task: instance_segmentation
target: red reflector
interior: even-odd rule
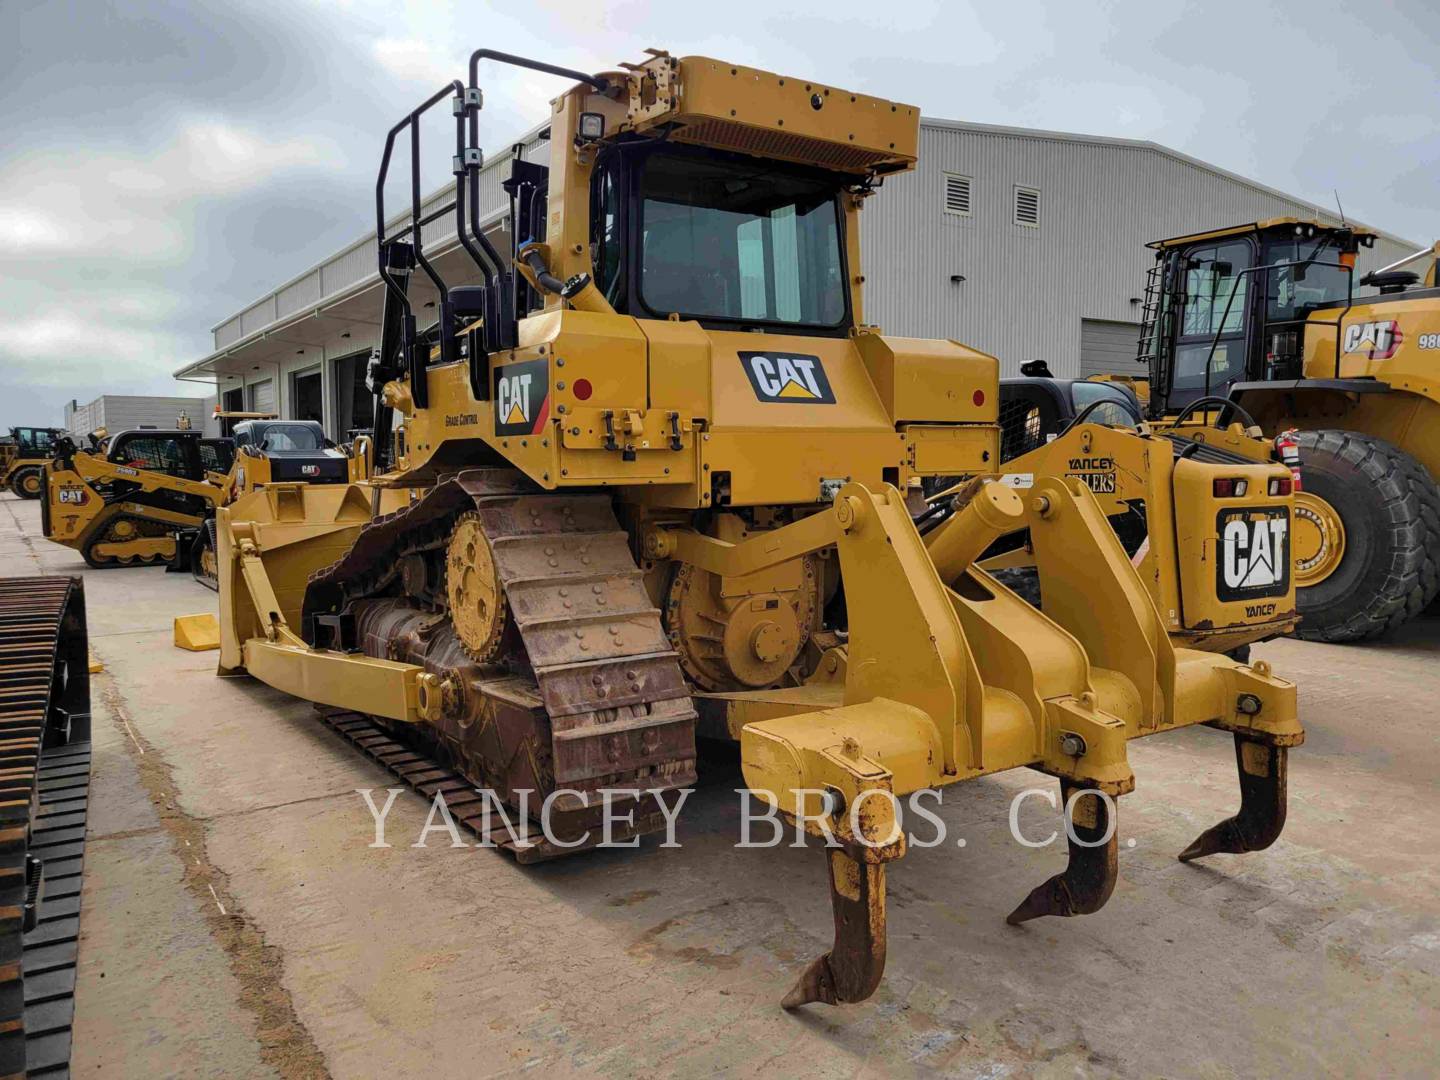
[[[1274,496],[1289,496],[1292,491],[1292,478],[1287,477],[1283,478],[1272,478],[1269,482],[1269,495]]]
[[[1216,478],[1213,482],[1213,493],[1216,498],[1226,498],[1234,496],[1234,480],[1226,478]]]
[[[986,400],[986,396],[983,390],[976,389],[973,394],[972,397],[973,404],[977,407],[983,406]]]
[[[589,380],[582,378],[577,380],[573,384],[573,393],[576,398],[580,400],[587,400],[592,396],[593,388]]]

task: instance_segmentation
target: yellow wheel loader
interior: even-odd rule
[[[38,499],[44,494],[43,471],[59,440],[68,434],[64,429],[25,427],[10,428],[9,438],[0,439],[0,488],[8,488],[13,494],[26,499]]]
[[[1146,291],[1139,360],[1149,365],[1149,416],[1178,434],[1214,446],[1216,429],[1241,423],[1275,439],[1293,431],[1300,461],[1293,544],[1301,637],[1330,642],[1360,641],[1394,628],[1429,605],[1440,588],[1440,461],[1440,293],[1435,280],[1435,248],[1403,261],[1419,270],[1391,266],[1354,281],[1355,256],[1375,235],[1353,228],[1284,217],[1158,241]],[[1379,289],[1374,295],[1356,295],[1357,286]]]
[[[894,337],[863,321],[859,214],[884,177],[915,166],[917,108],[713,59],[652,51],[644,62],[592,75],[484,49],[472,54],[468,79],[443,86],[389,130],[377,184],[378,253],[386,306],[368,380],[376,397],[376,478],[347,486],[272,483],[217,510],[222,675],[247,674],[324,707],[332,726],[469,825],[487,820],[493,796],[516,811],[523,837],[508,845],[522,861],[553,857],[600,842],[605,817],[616,841],[661,827],[667,795],[695,781],[697,733],[736,740],[749,792],[824,843],[836,929],[833,947],[806,967],[782,1004],[860,1002],[876,990],[885,964],[887,867],[907,851],[897,797],[1023,766],[1057,777],[1073,818],[1068,869],[1033,890],[1008,921],[1098,911],[1113,890],[1118,868],[1114,799],[1134,789],[1127,742],[1201,723],[1234,736],[1241,788],[1239,813],[1201,835],[1180,858],[1264,849],[1284,825],[1287,750],[1303,741],[1294,688],[1267,666],[1183,646],[1083,480],[1055,469],[1019,490],[1000,482],[997,360],[955,342]],[[564,77],[573,84],[552,103],[548,163],[516,160],[506,185],[514,226],[507,260],[480,231],[480,63],[499,62]],[[1153,517],[1185,506],[1186,550],[1157,565],[1184,611],[1223,610],[1215,566],[1235,520],[1288,520],[1290,497],[1234,501],[1217,492],[1213,476],[1243,477],[1253,493],[1290,474],[1282,465],[1186,463]],[[408,141],[410,178],[421,175],[421,117],[439,105],[454,115],[454,229],[482,284],[447,282],[425,249],[419,184],[408,185],[409,222],[391,223],[384,202],[397,140]],[[1000,538],[1026,530],[1043,600],[1037,609],[975,564]],[[936,510],[905,497],[917,481],[947,474],[973,480]],[[410,284],[422,274],[435,301],[436,325],[419,328]],[[1238,640],[1271,632],[1269,616],[1237,614],[1225,627]],[[1290,586],[1271,598],[1282,611],[1294,606]]]

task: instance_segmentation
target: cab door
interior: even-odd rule
[[[1255,296],[1255,245],[1249,237],[1237,237],[1193,246],[1180,253],[1178,311],[1173,384],[1169,398],[1169,411],[1176,411],[1204,396],[1227,396],[1232,383],[1245,379]]]

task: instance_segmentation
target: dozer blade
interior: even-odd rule
[[[1035,918],[1049,915],[1067,917],[1094,913],[1104,906],[1113,892],[1118,874],[1118,849],[1113,801],[1095,793],[1087,787],[1062,780],[1061,787],[1070,827],[1067,836],[1069,859],[1066,869],[1035,888],[1007,918],[1008,925],[1017,925]]]
[[[219,623],[215,615],[206,613],[174,617],[174,646],[189,651],[205,651],[218,649],[220,645]]]
[[[1286,820],[1288,748],[1235,733],[1236,756],[1241,790],[1241,807],[1238,813],[1205,831],[1177,857],[1183,862],[1218,853],[1242,853],[1263,850],[1272,845],[1282,832]]]

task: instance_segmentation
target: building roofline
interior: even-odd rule
[[[1311,201],[1209,163],[1153,141],[955,120],[922,116],[919,123],[922,128],[965,132],[975,134],[1077,143],[1154,153],[1249,188],[1257,192],[1313,209],[1317,216],[1339,217],[1327,209]],[[222,327],[259,305],[276,299],[280,293],[297,284],[336,260],[375,241],[375,230],[370,230],[354,241],[336,250],[281,283],[211,327],[212,336]],[[273,327],[272,323],[175,370],[172,377],[181,380],[196,378],[196,370],[253,341],[263,339]],[[533,127],[496,156],[486,161],[487,169],[512,157],[515,143],[533,144],[550,124],[546,122]],[[1349,222],[1391,242],[1413,249],[1422,245],[1361,222]],[[321,300],[328,303],[346,297],[378,280],[378,273]],[[425,196],[422,205],[444,195],[452,185],[446,184]],[[409,215],[407,210],[387,221],[387,228],[407,220]],[[292,315],[275,322],[288,322]]]
[[[1281,190],[1153,141],[970,122],[921,116],[920,127],[1011,137],[1022,137],[1148,151],[1174,160],[1242,185],[1261,193],[1311,208],[1316,214],[1339,218],[1338,214],[1308,199]],[[1347,219],[1348,224],[1361,228],[1391,242],[1413,248],[1419,246],[1412,241],[1364,223]]]

